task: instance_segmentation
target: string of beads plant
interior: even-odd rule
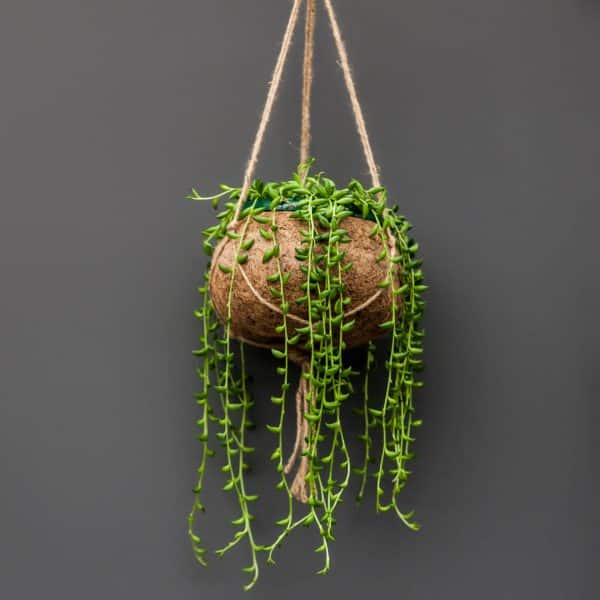
[[[416,375],[422,370],[423,332],[419,325],[424,309],[422,294],[426,289],[417,244],[409,234],[412,225],[395,208],[388,208],[384,187],[365,188],[355,179],[339,190],[333,181],[322,174],[310,175],[310,163],[305,163],[289,182],[252,183],[242,207],[238,206],[242,189],[223,186],[221,194],[205,199],[192,189],[190,200],[211,201],[218,212],[217,223],[204,231],[204,249],[210,260],[201,288],[202,306],[195,313],[202,323],[201,347],[193,352],[203,360],[198,370],[202,386],[196,397],[201,413],[198,422],[202,453],[189,521],[189,534],[197,561],[205,565],[206,549],[195,528],[197,517],[204,509],[201,497],[208,458],[214,455],[211,430],[222,448],[223,489],[236,497],[241,515],[231,523],[236,529],[231,541],[216,553],[221,556],[244,540],[250,551],[248,590],[259,576],[258,552],[266,553],[267,563],[273,563],[276,549],[298,526],[315,527],[319,539],[316,551],[324,553],[321,574],[330,570],[330,545],[334,540],[335,510],[347,495],[353,472],[358,480],[356,498],[362,500],[369,477],[375,481],[375,505],[377,512],[392,512],[413,531],[419,528],[412,513],[401,510],[398,497],[409,477],[415,431],[422,422],[415,418],[414,390],[422,386]],[[282,529],[269,544],[259,544],[254,535],[252,506],[259,496],[250,492],[246,475],[252,449],[249,433],[252,405],[244,354],[247,344],[271,349],[281,383],[279,393],[269,400],[279,407],[279,419],[266,427],[275,436],[271,460],[280,476],[277,488],[285,498],[286,511],[276,523]],[[362,396],[357,411],[361,419],[360,458],[350,456],[355,445],[343,428],[341,414],[348,408],[351,394]],[[287,461],[283,426],[293,398],[290,364],[300,365],[301,374],[295,397],[296,438]],[[385,380],[384,393],[376,397],[370,391],[375,365],[375,339],[382,335],[389,346],[384,366]],[[356,372],[344,361],[344,349],[366,346],[364,372]],[[292,482],[287,475],[296,467]]]

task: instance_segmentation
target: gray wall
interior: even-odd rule
[[[193,564],[184,529],[199,449],[194,439],[196,377],[191,353],[200,327],[192,316],[203,266],[200,231],[214,221],[211,208],[182,200],[191,185],[211,194],[220,182],[239,183],[290,2],[277,0],[71,1],[3,0],[0,6],[0,211],[0,397],[0,596],[13,599],[240,598],[245,552],[237,552],[204,570]],[[332,574],[318,579],[314,532],[299,532],[281,553],[277,569],[264,569],[254,598],[375,597],[478,599],[594,599],[600,593],[598,511],[600,296],[598,221],[600,214],[600,3],[592,0],[337,1],[377,154],[392,197],[415,224],[431,289],[427,319],[427,387],[417,400],[425,424],[418,438],[416,472],[404,497],[425,527],[418,535],[403,528],[389,515],[375,516],[371,505],[341,507]],[[352,176],[367,178],[332,47],[320,15],[315,106],[315,151],[322,167],[342,183]],[[261,163],[261,177],[286,178],[296,163],[300,50],[297,44]],[[268,540],[282,508],[268,459],[273,437],[259,429],[251,488],[264,494],[257,530]],[[227,538],[233,499],[222,493],[218,461],[210,464],[206,537],[214,548]],[[251,362],[266,395],[275,384],[270,357],[257,351]],[[272,411],[265,401],[256,407],[256,421],[267,422]]]

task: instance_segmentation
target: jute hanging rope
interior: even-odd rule
[[[374,187],[380,187],[381,183],[379,175],[379,170],[376,164],[365,120],[356,89],[345,45],[331,0],[324,0],[339,58],[351,104],[352,109],[355,119],[357,130],[371,177],[372,183]]]
[[[230,199],[218,216],[218,224],[205,230],[204,248],[211,260],[201,290],[204,305],[195,313],[203,321],[202,345],[196,354],[204,359],[199,373],[203,387],[196,399],[203,412],[198,422],[202,452],[194,503],[189,519],[189,533],[196,557],[203,565],[206,550],[194,529],[197,516],[205,509],[199,499],[208,457],[215,453],[208,447],[212,425],[222,428],[216,435],[227,459],[222,469],[228,479],[223,489],[236,495],[242,515],[231,523],[239,528],[231,542],[217,552],[220,556],[245,539],[251,552],[249,589],[257,581],[259,571],[258,552],[266,552],[268,563],[288,535],[299,526],[316,525],[324,558],[323,574],[330,569],[329,544],[333,538],[335,508],[341,503],[353,472],[359,476],[358,500],[362,499],[368,480],[374,477],[376,511],[392,511],[411,529],[418,530],[410,512],[402,512],[397,499],[408,478],[414,430],[421,422],[414,418],[413,390],[422,385],[417,376],[421,366],[423,335],[419,325],[425,307],[421,295],[425,288],[416,241],[407,235],[412,225],[395,209],[387,208],[387,191],[383,188],[339,23],[331,0],[323,0],[358,135],[373,185],[368,189],[355,179],[341,189],[322,173],[311,175],[311,121],[317,0],[294,0],[284,33],[259,124],[240,188],[223,186],[223,193],[205,199],[192,189],[192,200],[211,200],[216,208],[224,195]],[[266,426],[276,437],[276,447],[271,456],[281,479],[276,487],[287,495],[288,514],[277,522],[282,531],[269,546],[255,542],[250,506],[258,497],[247,490],[249,412],[252,406],[244,352],[247,345],[272,349],[282,390],[270,399],[279,409],[279,420]],[[305,14],[300,130],[300,166],[291,181],[265,183],[253,179],[303,7]],[[352,458],[341,417],[351,393],[361,394],[363,459]],[[384,364],[385,391],[374,397],[370,389],[370,375],[375,367],[374,340],[386,335],[390,346]],[[359,373],[345,362],[344,349],[366,346],[366,358],[361,385],[354,384]],[[290,401],[295,409],[295,433],[288,460],[284,460],[285,427]],[[294,400],[290,396],[292,363],[301,369]],[[381,444],[373,444],[374,435],[378,433]],[[286,477],[296,468],[291,483]],[[305,515],[298,515],[299,507],[305,507]],[[219,404],[210,404],[215,393]]]
[[[270,120],[281,82],[284,69],[291,45],[303,0],[295,0],[292,9],[284,35],[281,47],[273,73],[267,97],[246,169],[243,180],[242,188],[232,224],[238,221],[241,208],[246,200],[258,161],[259,156],[262,146],[266,129]]]
[[[316,0],[307,0],[306,7],[305,44],[304,50],[303,75],[301,130],[300,159],[300,164],[306,164],[310,157],[311,131],[311,106],[313,79],[314,47],[314,41],[316,18]]]

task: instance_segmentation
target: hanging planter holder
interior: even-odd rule
[[[206,550],[195,528],[197,515],[205,510],[200,497],[208,457],[214,455],[210,430],[213,426],[224,456],[225,490],[236,495],[241,513],[233,522],[237,533],[217,554],[222,555],[245,539],[250,548],[251,564],[245,569],[251,577],[246,589],[253,586],[259,575],[258,553],[265,552],[269,563],[285,538],[299,526],[316,526],[325,563],[319,573],[328,572],[335,520],[334,512],[346,492],[353,472],[359,477],[357,499],[362,499],[369,474],[375,479],[375,505],[378,512],[393,511],[410,529],[418,529],[412,515],[399,509],[398,497],[408,478],[414,432],[421,422],[414,418],[413,389],[422,385],[415,376],[422,368],[423,333],[418,326],[425,307],[421,295],[425,290],[416,241],[409,237],[410,223],[387,205],[348,60],[346,49],[331,0],[322,0],[334,38],[359,137],[371,177],[369,189],[354,180],[341,189],[322,174],[310,175],[311,101],[316,0],[294,0],[264,108],[241,188],[223,187],[224,192],[211,198],[216,208],[221,198],[228,198],[217,225],[206,229],[204,246],[211,259],[201,292],[205,301],[196,314],[203,321],[202,346],[195,353],[203,358],[198,372],[204,388],[195,396],[202,412],[198,423],[202,454],[193,507],[189,519],[189,533],[197,560],[205,565]],[[248,440],[249,412],[253,404],[245,371],[244,351],[247,345],[269,348],[277,360],[276,370],[281,379],[281,393],[270,400],[281,408],[278,422],[266,426],[276,437],[271,459],[281,477],[277,487],[288,498],[287,511],[276,524],[283,529],[270,544],[259,544],[253,535],[251,506],[259,497],[249,492],[245,474],[251,447]],[[300,166],[292,181],[264,184],[253,177],[303,2],[306,6]],[[340,417],[351,393],[361,392],[362,457],[355,462]],[[374,340],[385,335],[390,347],[385,364],[385,388],[379,396],[369,396],[369,378],[374,366]],[[343,362],[345,348],[367,346],[363,378]],[[294,413],[296,429],[294,442],[283,439],[283,424]],[[292,408],[289,404],[293,395],[290,364],[301,367]],[[204,200],[193,190],[190,199]]]

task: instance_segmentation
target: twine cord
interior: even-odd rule
[[[378,187],[381,185],[379,171],[374,156],[362,109],[359,101],[348,57],[346,48],[332,2],[329,0],[324,0],[333,36],[338,53],[340,66],[342,70],[356,124],[357,130],[374,187]]]
[[[306,7],[306,16],[304,49],[303,76],[301,127],[300,163],[305,164],[310,157],[311,131],[311,109],[312,91],[314,76],[314,44],[316,17],[316,0],[307,0]]]
[[[231,225],[235,224],[239,219],[242,207],[247,198],[257,164],[259,155],[262,147],[267,126],[270,120],[281,82],[286,61],[292,44],[294,32],[298,21],[299,13],[303,0],[294,0],[294,2],[286,28],[281,47],[272,76],[267,97],[244,176],[240,195]]]
[[[305,416],[309,411],[309,404],[308,399],[312,388],[306,379],[305,374],[310,374],[310,362],[305,360],[301,366],[301,372],[299,385],[296,400],[297,422],[296,439],[293,451],[284,470],[286,474],[290,472],[298,456],[301,455],[294,479],[290,487],[291,494],[298,500],[305,504],[308,500],[308,493],[306,481],[306,476],[309,470],[309,460],[306,452],[308,448],[309,424]]]

